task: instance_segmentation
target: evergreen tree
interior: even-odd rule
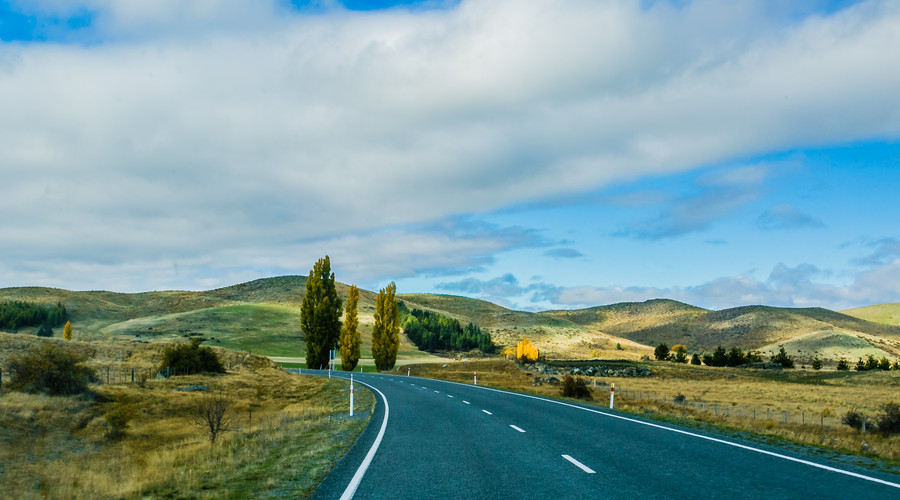
[[[331,270],[328,255],[316,262],[306,281],[306,292],[301,305],[301,328],[304,334],[307,348],[306,357],[306,363],[309,368],[317,369],[326,366],[329,361],[329,351],[336,348],[340,337],[342,302],[337,294],[335,286],[335,277]]]
[[[376,300],[376,310],[372,338],[372,353],[378,371],[390,370],[395,365],[399,344],[399,315],[397,303],[395,299],[396,285],[392,282],[389,286],[379,291]]]
[[[72,329],[71,322],[67,321],[64,328],[63,337],[66,340],[72,340]]]
[[[351,285],[349,289],[347,302],[345,309],[345,318],[340,337],[341,366],[344,371],[353,371],[357,365],[360,358],[360,347],[361,343],[360,334],[358,330],[358,305],[359,293],[358,289],[355,285]]]

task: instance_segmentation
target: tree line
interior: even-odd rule
[[[68,314],[65,306],[59,303],[55,306],[44,306],[22,301],[6,301],[0,303],[0,329],[17,330],[22,327],[29,326],[45,325],[47,329],[61,325],[66,321]]]
[[[754,351],[745,352],[738,347],[733,347],[729,350],[720,345],[711,353],[693,354],[690,359],[690,363],[694,365],[703,365],[718,367],[734,367],[763,362],[762,354]],[[660,343],[654,350],[655,359],[684,363],[688,363],[687,351],[685,346],[679,344],[670,349],[666,343]],[[794,368],[794,360],[792,356],[788,355],[783,346],[780,346],[780,351],[771,357],[770,361],[779,364],[785,368]]]
[[[429,311],[425,311],[415,308],[411,310],[401,301],[398,307],[400,314],[400,321],[403,326],[403,330],[407,337],[420,349],[430,352],[441,350],[455,350],[466,351],[477,348],[486,353],[493,353],[496,348],[489,333],[483,331],[471,322],[463,327],[458,320]]]

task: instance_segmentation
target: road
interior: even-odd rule
[[[356,373],[355,380],[368,386],[376,396],[376,411],[362,436],[319,487],[314,499],[342,498],[370,499],[385,498],[590,498],[594,499],[643,498],[834,498],[873,499],[900,498],[900,475],[871,472],[796,453],[645,420],[596,407],[561,402],[477,386],[412,377]]]

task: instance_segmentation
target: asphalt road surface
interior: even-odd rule
[[[376,409],[366,430],[318,488],[313,498],[399,499],[496,498],[538,499],[575,498],[608,499],[629,498],[721,498],[900,499],[900,475],[873,472],[778,448],[759,445],[642,419],[596,407],[568,403],[470,385],[411,377],[356,373],[354,388],[366,384],[376,396]]]

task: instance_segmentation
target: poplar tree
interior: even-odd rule
[[[372,353],[378,371],[384,371],[393,368],[395,364],[399,347],[399,312],[395,297],[396,285],[392,282],[388,287],[380,290],[376,298],[376,310],[372,338]]]
[[[301,306],[301,329],[304,334],[306,343],[306,363],[309,368],[317,369],[326,366],[329,361],[329,351],[336,348],[340,337],[342,302],[336,291],[335,284],[335,277],[331,270],[328,255],[316,262],[306,281],[306,291]]]
[[[67,321],[64,327],[63,338],[66,340],[72,340],[72,329],[71,322]]]
[[[345,318],[340,337],[341,367],[344,371],[353,371],[357,365],[360,358],[360,349],[361,341],[360,334],[358,330],[358,305],[359,293],[358,289],[355,285],[351,285],[349,289],[347,302],[345,308]]]

